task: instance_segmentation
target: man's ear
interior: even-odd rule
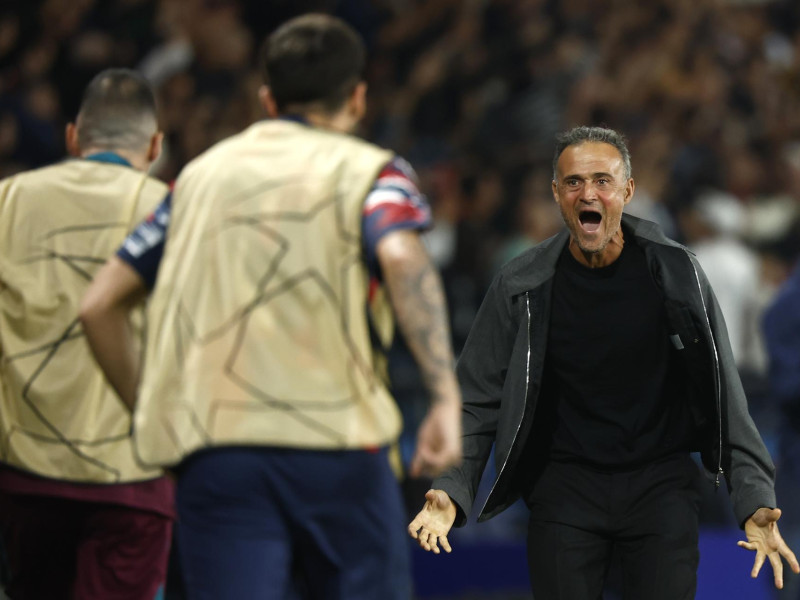
[[[77,128],[74,122],[70,122],[66,125],[65,132],[65,143],[66,149],[69,155],[75,157],[79,157],[81,154],[81,150],[78,138]]]
[[[162,131],[158,131],[151,137],[149,147],[147,153],[147,159],[148,163],[152,163],[158,159],[162,152],[164,135]]]
[[[632,177],[626,182],[624,204],[627,205],[632,199],[634,194],[635,188],[635,183]]]
[[[361,80],[355,87],[348,101],[351,112],[356,121],[360,121],[366,113],[366,103],[367,83]]]
[[[275,118],[279,116],[279,111],[277,103],[268,86],[262,84],[258,91],[259,100],[262,106],[270,118]]]

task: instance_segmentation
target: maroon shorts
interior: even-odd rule
[[[152,600],[165,581],[172,527],[172,519],[156,513],[110,504],[103,504],[52,497],[0,493],[0,527],[7,556],[10,575],[7,595],[14,600],[70,599],[83,600]]]

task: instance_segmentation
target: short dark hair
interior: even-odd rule
[[[337,112],[361,79],[366,61],[366,49],[363,41],[357,32],[341,19],[323,14],[307,14],[288,21],[282,25],[267,38],[261,53],[262,73],[280,112],[287,112],[296,106],[301,110],[316,105],[329,114]]]
[[[96,147],[110,149],[141,150],[158,130],[155,95],[151,86],[145,78],[137,72],[129,69],[114,68],[105,70],[96,75],[86,87],[76,121],[78,140],[82,148]]]
[[[600,142],[609,144],[617,149],[623,161],[625,178],[629,180],[632,174],[631,157],[624,136],[615,130],[602,127],[579,126],[557,135],[556,144],[552,166],[553,170],[553,179],[557,181],[557,163],[562,153],[567,147],[587,142]]]

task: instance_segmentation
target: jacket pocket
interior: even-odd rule
[[[711,356],[709,346],[688,306],[677,301],[667,299],[665,303],[670,341],[677,356],[677,365],[685,374],[686,389],[689,409],[697,430],[703,430],[715,421],[716,406],[715,402],[713,380],[709,375],[711,366]]]
[[[670,340],[672,344],[677,350],[692,349],[702,344],[702,338],[688,307],[685,305],[673,300],[666,300],[665,303]]]

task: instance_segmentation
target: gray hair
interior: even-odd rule
[[[632,174],[631,159],[630,153],[627,147],[625,137],[621,134],[614,130],[601,127],[579,126],[559,134],[556,138],[556,144],[552,167],[553,167],[553,179],[557,181],[557,163],[562,153],[567,147],[581,144],[585,142],[600,142],[609,144],[616,148],[622,159],[624,167],[624,175],[626,180],[631,178]]]
[[[142,75],[133,70],[116,68],[104,70],[94,77],[85,90],[76,123],[79,144],[84,148],[102,148],[107,150],[122,149],[134,151],[140,151],[147,146],[151,138],[158,130],[155,97],[151,86]]]

